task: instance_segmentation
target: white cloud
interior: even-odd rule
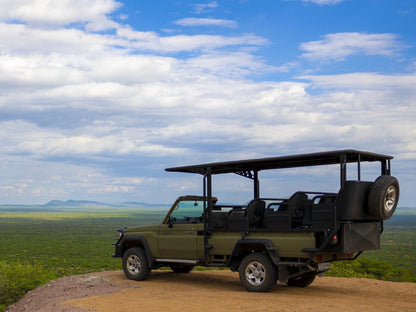
[[[405,89],[412,91],[416,83],[416,74],[406,74],[384,75],[376,73],[347,73],[349,74],[327,75],[310,75],[298,77],[298,78],[312,81],[315,88],[321,88],[326,89],[331,88],[340,89],[338,88],[349,89],[360,89],[369,90],[373,89],[380,90],[393,89],[391,88]]]
[[[96,194],[100,194],[119,193],[127,193],[131,192],[135,190],[137,186],[129,185],[109,185],[103,184],[105,185],[99,185],[98,187],[89,189],[87,193]]]
[[[194,10],[196,14],[200,14],[208,10],[217,8],[218,6],[218,5],[217,1],[212,1],[210,2],[201,4],[197,4],[194,6]]]
[[[406,15],[411,14],[416,10],[413,8],[408,9],[398,10],[397,13],[401,15]]]
[[[347,57],[354,54],[374,55],[391,56],[395,55],[405,47],[399,40],[399,36],[391,33],[371,34],[352,32],[347,32],[345,33],[337,33],[325,35],[323,40],[306,42],[300,45],[301,50],[306,51],[302,56],[311,60],[334,61],[343,61]]]
[[[198,69],[203,72],[225,77],[240,77],[248,75],[255,75],[256,72],[263,74],[278,70],[275,67],[266,65],[263,60],[250,53],[242,51],[237,52],[216,52],[206,53],[200,56],[186,60],[183,66],[188,68],[189,70]]]
[[[88,134],[76,134],[72,132],[61,131],[57,133],[55,129],[44,129],[30,123],[21,121],[0,122],[1,136],[0,146],[5,153],[34,155],[37,158],[62,157],[69,157],[76,156],[87,157],[118,155],[140,155],[167,154],[173,155],[186,153],[185,149],[177,148],[173,148],[159,144],[153,143],[146,138],[146,133],[141,129],[134,129],[126,130],[122,127],[114,127],[106,130],[100,129],[98,124],[96,127],[88,127],[79,129],[75,132],[88,132]]]
[[[175,21],[175,24],[183,26],[216,26],[230,28],[237,28],[237,25],[238,26],[236,22],[231,20],[218,19],[208,18],[184,18],[179,20]]]
[[[7,21],[11,20],[24,22],[31,25],[42,26],[46,25],[49,26],[55,25],[60,26],[68,25],[74,23],[89,23],[90,27],[99,30],[113,28],[116,24],[107,18],[106,15],[119,8],[122,4],[113,0],[64,0],[58,1],[36,0],[2,0],[2,4],[0,7],[0,20]]]
[[[112,47],[119,45],[125,45],[125,40],[108,35],[102,35],[89,33],[82,30],[72,28],[68,29],[61,28],[57,29],[43,29],[31,28],[30,26],[19,24],[12,24],[0,23],[0,44],[4,54],[10,53],[28,55],[42,55],[49,56],[48,53],[73,55],[77,54],[86,54],[90,55],[104,52],[111,49],[113,54],[119,52]]]
[[[201,50],[210,49],[210,50],[224,47],[243,46],[261,46],[269,42],[265,39],[258,36],[248,34],[235,37],[230,37],[218,35],[180,35],[160,37],[156,32],[144,32],[136,31],[127,27],[117,29],[117,35],[123,39],[130,40],[127,44],[129,48],[141,51],[154,51],[164,53]]]
[[[46,202],[53,196],[69,199],[78,198],[125,201],[141,197],[154,201],[154,191],[169,185],[180,189],[179,184],[168,179],[161,181],[154,177],[163,174],[163,167],[219,160],[236,159],[349,147],[362,148],[410,158],[416,155],[415,74],[352,73],[341,75],[304,75],[298,78],[307,81],[259,82],[252,78],[261,73],[286,72],[302,63],[289,62],[277,68],[268,64],[255,53],[269,40],[252,34],[226,36],[219,34],[205,34],[163,36],[156,32],[136,30],[129,26],[107,23],[106,16],[117,6],[115,2],[103,0],[101,10],[79,12],[79,16],[70,14],[56,22],[38,17],[25,17],[17,3],[29,6],[29,2],[6,2],[16,13],[1,11],[0,38],[0,151],[4,166],[0,179],[0,197],[33,204],[33,198]],[[304,57],[313,60],[341,60],[352,54],[393,56],[402,49],[397,34],[338,33],[325,36],[323,40],[303,44]],[[101,22],[116,29],[110,33],[94,33]],[[195,190],[195,183],[180,182],[182,186]],[[62,8],[70,2],[62,1],[57,7]],[[83,27],[72,27],[71,23],[82,23]],[[217,2],[210,2],[208,7],[215,8]],[[42,27],[49,23],[56,23],[54,27]],[[80,9],[86,3],[78,2]]]

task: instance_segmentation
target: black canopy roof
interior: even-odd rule
[[[249,171],[258,171],[272,169],[278,169],[300,167],[337,164],[341,164],[341,159],[344,158],[347,163],[362,161],[370,162],[377,161],[384,162],[393,158],[392,156],[373,153],[371,152],[348,149],[344,150],[340,150],[305,154],[254,159],[234,161],[221,162],[187,166],[168,168],[164,170],[171,172],[197,173],[202,174],[206,174],[209,167],[212,174],[235,173]]]

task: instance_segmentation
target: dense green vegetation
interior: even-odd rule
[[[328,275],[334,276],[355,277],[362,277],[393,281],[410,282],[416,282],[416,209],[398,210],[394,216],[384,224],[384,231],[381,237],[381,250],[364,252],[361,257],[354,261],[348,261],[333,263],[333,267]]]
[[[46,209],[42,207],[0,207],[0,311],[23,296],[26,292],[51,280],[62,276],[109,270],[119,270],[121,266],[120,259],[115,259],[110,256],[114,251],[112,244],[118,237],[116,229],[120,227],[138,225],[151,222],[160,222],[167,210],[153,209],[149,210],[131,209],[126,210],[92,209],[87,210],[73,209]]]
[[[120,259],[112,259],[113,248],[112,243],[117,240],[116,228],[161,221],[167,209],[150,208],[146,209],[108,209],[102,208],[78,209],[73,207],[66,208],[24,207],[0,207],[0,311],[24,295],[27,291],[58,277],[100,271],[121,269]],[[416,282],[416,210],[400,212],[385,224],[385,230],[382,236],[382,250],[366,252],[358,260],[334,263],[329,276],[365,277],[387,280]]]
[[[0,210],[0,233],[1,237],[0,252],[0,261],[17,262],[32,264],[38,264],[47,269],[55,271],[59,276],[78,274],[102,270],[119,269],[119,261],[110,257],[114,250],[112,245],[117,239],[116,227],[130,226],[153,222],[160,222],[165,212],[156,211],[136,211],[132,210],[116,211],[90,211],[86,212],[74,211],[33,211],[29,209],[25,211],[13,212]]]
[[[51,280],[55,279],[57,276],[55,272],[46,269],[39,265],[23,264],[19,262],[13,262],[9,263],[2,261],[0,264],[0,312],[9,305],[15,302],[25,295],[29,291],[40,285],[44,284]]]

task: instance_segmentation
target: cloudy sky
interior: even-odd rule
[[[39,204],[54,199],[98,200],[107,202],[144,201],[152,203],[170,203],[179,195],[201,193],[201,177],[165,172],[163,168],[197,163],[284,155],[337,149],[354,148],[393,155],[393,173],[401,183],[401,205],[416,206],[413,196],[416,179],[416,5],[415,0],[245,0],[189,1],[83,0],[0,0],[0,204]],[[268,196],[282,196],[298,189],[337,191],[337,171],[329,168],[265,174],[262,181]],[[240,179],[220,177],[215,190],[220,196],[228,194],[227,200],[247,201],[251,185]]]

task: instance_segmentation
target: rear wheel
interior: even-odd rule
[[[398,201],[399,197],[399,185],[398,180],[394,177],[386,175],[382,175],[376,179],[370,190],[368,198],[368,204],[369,214],[377,220],[386,220],[390,218],[393,214],[397,206]]]
[[[288,284],[289,286],[300,287],[306,287],[310,285],[314,280],[316,275],[315,272],[310,272],[305,274],[304,274],[288,280]]]
[[[134,247],[129,249],[124,253],[122,261],[123,270],[126,276],[130,279],[139,281],[147,279],[151,271],[148,265],[148,262],[146,258],[145,252],[142,248],[138,247]]]
[[[260,253],[254,253],[246,256],[242,261],[239,268],[239,274],[240,280],[243,285],[247,291],[254,292],[267,292],[271,290],[275,285],[277,280],[277,270],[275,266],[267,255]]]

